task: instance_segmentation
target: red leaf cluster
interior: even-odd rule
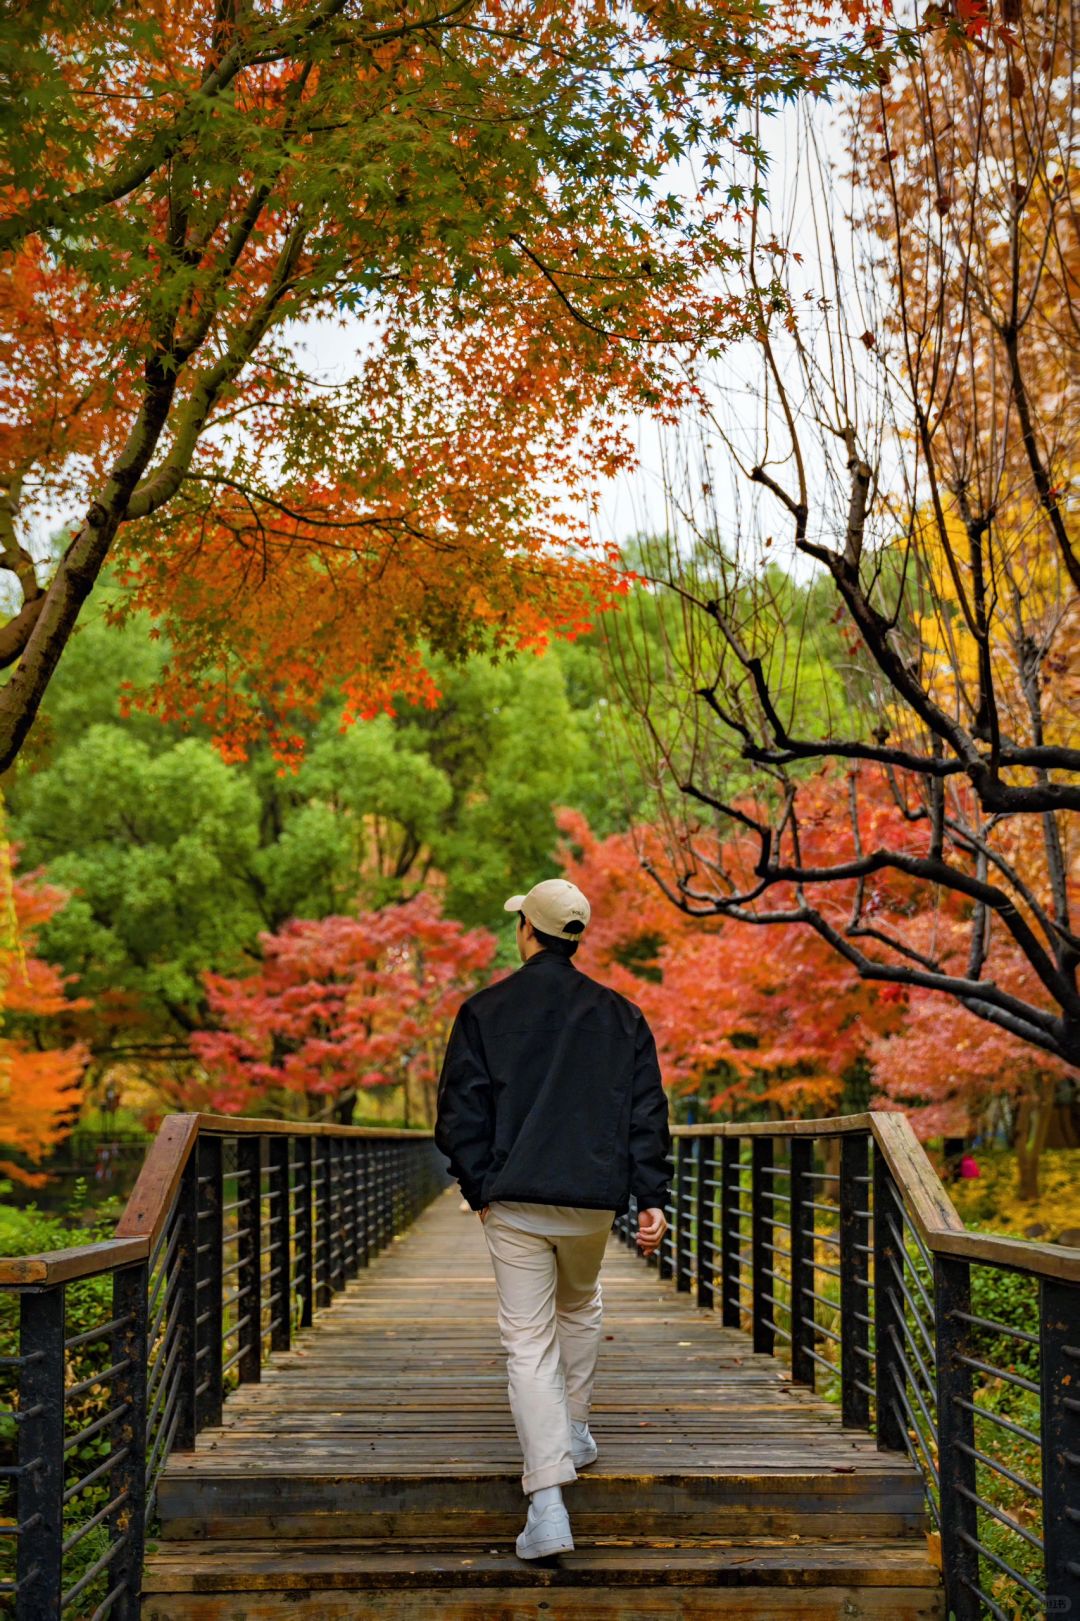
[[[210,1076],[201,1105],[222,1113],[244,1113],[275,1091],[308,1100],[324,1100],[358,1089],[404,1084],[410,1096],[430,1099],[451,1022],[465,996],[475,988],[493,960],[495,937],[441,917],[436,903],[425,894],[400,905],[348,916],[290,921],[277,932],[259,937],[264,963],[257,973],[238,979],[208,972],[204,981],[217,1027],[194,1034],[191,1045]]]
[[[672,878],[671,845],[658,828],[643,827],[599,841],[579,813],[562,812],[564,871],[588,895],[594,911],[587,967],[643,1007],[656,1034],[668,1082],[679,1092],[704,1093],[713,1112],[808,1116],[837,1112],[846,1080],[861,1068],[871,1079],[881,1106],[904,1108],[923,1137],[972,1131],[995,1095],[1032,1096],[1066,1071],[1063,1065],[1008,1031],[986,1023],[950,995],[917,986],[861,978],[855,967],[806,923],[764,922],[796,907],[794,886],[778,882],[768,890],[758,922],[688,915],[674,907],[644,866]],[[860,947],[881,964],[915,963],[962,978],[970,945],[971,904],[955,892],[937,892],[914,877],[890,869],[866,878],[855,910],[856,881],[806,882],[801,897],[843,937],[857,915]],[[803,870],[824,872],[878,847],[924,856],[930,836],[927,821],[906,819],[881,771],[866,768],[849,775],[829,768],[800,788],[800,853]],[[1004,991],[1046,1005],[1046,996],[1008,931],[990,924],[990,946],[982,977]],[[707,829],[694,834],[695,859],[700,864],[712,848],[716,867],[751,888],[758,841],[735,834],[721,846]],[[1035,850],[1017,848],[1033,890],[1042,887]],[[679,875],[707,888],[708,874]]]

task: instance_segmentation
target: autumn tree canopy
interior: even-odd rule
[[[173,653],[153,700],[162,715],[202,714],[233,755],[267,732],[286,759],[300,747],[294,717],[310,713],[326,685],[340,683],[353,716],[433,692],[420,652],[533,647],[549,632],[572,632],[620,586],[605,547],[591,547],[576,504],[594,479],[626,463],[630,446],[619,425],[627,410],[672,408],[683,386],[670,352],[715,347],[743,321],[743,300],[707,279],[732,251],[722,220],[734,160],[754,149],[737,116],[751,83],[767,99],[874,67],[860,34],[814,45],[785,4],[761,14],[733,5],[524,4],[514,0],[293,0],[276,7],[204,0],[116,9],[63,0],[5,18],[7,103],[0,168],[0,559],[16,609],[0,634],[0,770],[15,758],[88,592],[111,557],[129,588],[117,612],[147,608],[169,633]],[[48,578],[32,537],[61,510],[70,526]],[[314,322],[343,355],[332,375],[304,356]],[[671,167],[693,154],[698,191],[671,183]]]
[[[654,545],[643,570],[670,593],[666,657],[644,660],[619,636],[614,666],[640,719],[646,771],[663,786],[669,839],[656,875],[688,915],[811,929],[865,980],[954,996],[963,1007],[1054,1060],[1080,1066],[1080,942],[1075,923],[1080,801],[1077,666],[1080,569],[1074,493],[1080,458],[1078,237],[1072,95],[1076,0],[1043,4],[962,7],[968,33],[940,29],[944,11],[926,10],[912,57],[850,108],[804,130],[814,256],[797,258],[763,203],[747,209],[744,289],[758,301],[748,388],[716,385],[670,466],[670,502],[687,532]],[[816,579],[815,615],[792,619],[767,560],[783,550]],[[843,639],[841,692],[806,702],[824,633]],[[821,853],[818,767],[832,761],[830,814],[845,830]],[[894,812],[883,824],[877,809],[883,782]],[[841,182],[836,159],[845,139],[850,150]]]

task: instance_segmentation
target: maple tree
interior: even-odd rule
[[[666,660],[636,659],[627,637],[614,664],[639,723],[649,776],[667,787],[665,854],[655,871],[675,904],[698,919],[728,917],[759,929],[805,925],[867,982],[941,994],[1033,1049],[1028,1065],[1080,1064],[1080,940],[1076,928],[1080,739],[1076,729],[1080,570],[1069,494],[1078,471],[1078,256],[1071,129],[1075,0],[1028,8],[968,3],[959,8],[963,29],[942,27],[943,12],[929,7],[912,42],[915,50],[827,131],[805,130],[819,258],[799,261],[763,203],[747,209],[744,278],[761,311],[754,338],[761,379],[756,402],[711,395],[691,431],[710,435],[711,453],[670,455],[671,503],[691,532],[655,541],[641,571],[674,592]],[[831,598],[828,614],[793,616],[768,560],[779,537]],[[833,761],[831,814],[847,831],[817,859],[818,766]],[[808,705],[805,679],[837,632],[839,691]],[[837,139],[850,145],[849,242],[835,228]],[[739,489],[735,519],[720,524],[715,489],[725,476]],[[865,801],[871,781],[893,800],[885,821]]]
[[[45,1180],[45,1174],[29,1168],[40,1163],[73,1126],[81,1099],[80,1083],[90,1057],[87,1047],[79,1041],[58,1045],[57,1032],[89,1003],[84,998],[71,997],[65,976],[34,953],[40,928],[66,904],[65,892],[42,881],[38,873],[12,874],[12,849],[0,827],[0,1109],[0,1148],[18,1158],[0,1158],[0,1174],[34,1186]]]
[[[550,634],[572,634],[624,587],[606,547],[593,545],[575,503],[631,456],[626,411],[673,408],[685,386],[670,349],[716,346],[744,320],[741,300],[708,281],[732,251],[723,229],[725,182],[754,143],[738,123],[749,83],[771,99],[875,71],[862,26],[835,28],[826,5],[817,41],[789,3],[761,13],[738,4],[625,7],[597,0],[578,6],[515,0],[291,0],[276,8],[204,0],[116,10],[68,0],[52,7],[18,7],[4,27],[12,101],[0,127],[0,355],[9,362],[0,407],[0,557],[17,605],[0,641],[0,770],[17,755],[87,595],[110,558],[128,591],[115,613],[149,610],[173,648],[152,702],[163,716],[202,716],[233,758],[264,734],[291,761],[324,689],[339,684],[352,717],[434,694],[424,652],[536,647]],[[71,525],[48,580],[33,553],[33,528],[61,509]],[[693,153],[705,177],[695,195],[669,184],[667,170]],[[330,377],[306,351],[321,341],[341,352]]]
[[[358,1089],[401,1087],[405,1125],[430,1125],[441,1058],[456,1010],[489,968],[495,949],[494,937],[443,918],[431,896],[422,895],[402,904],[355,915],[292,921],[260,940],[264,966],[242,979],[207,973],[207,999],[216,1026],[193,1034],[190,1045],[208,1074],[201,1105],[225,1114],[270,1106],[303,1118],[328,1115],[349,1123]],[[185,1085],[186,1107],[191,1107],[191,1081]]]
[[[661,828],[645,826],[597,840],[579,813],[564,810],[561,814],[564,871],[589,895],[593,911],[584,966],[643,1007],[656,1036],[666,1080],[676,1092],[705,1097],[708,1111],[734,1117],[821,1116],[841,1112],[848,1087],[867,1085],[865,1058],[876,1036],[899,1029],[903,998],[890,988],[867,985],[853,968],[837,961],[822,938],[794,923],[759,934],[726,920],[701,921],[673,909],[646,869],[664,859],[665,841]],[[818,783],[819,820],[816,843],[823,854],[844,831],[831,815],[831,784]],[[737,852],[713,847],[716,861],[737,861]]]

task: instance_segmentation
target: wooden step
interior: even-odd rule
[[[235,1469],[203,1473],[171,1467],[159,1485],[159,1511],[163,1536],[169,1539],[234,1538],[425,1538],[433,1536],[508,1537],[520,1530],[524,1502],[518,1473],[462,1468],[452,1473],[362,1473],[348,1469],[291,1471],[276,1451],[270,1453],[275,1469]],[[590,1470],[565,1490],[576,1533],[585,1537],[698,1536],[838,1537],[918,1537],[925,1529],[925,1510],[920,1481],[902,1459],[875,1453],[858,1467],[816,1470],[778,1464],[772,1469],[662,1472],[645,1462],[641,1473]]]
[[[386,1547],[356,1540],[288,1544],[277,1540],[163,1544],[148,1560],[141,1621],[356,1621],[368,1617],[398,1617],[410,1621],[646,1621],[743,1617],[774,1621],[806,1617],[885,1621],[940,1621],[944,1613],[938,1578],[923,1542],[807,1540],[795,1544],[756,1538],[732,1542],[720,1540],[584,1543],[557,1559],[524,1563],[513,1551],[484,1542]]]

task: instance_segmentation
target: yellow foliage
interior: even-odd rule
[[[1036,1202],[1021,1202],[1017,1193],[1017,1160],[1010,1151],[975,1152],[981,1174],[979,1178],[952,1184],[949,1191],[960,1214],[969,1226],[1015,1237],[1025,1237],[1029,1228],[1041,1225],[1050,1241],[1066,1230],[1080,1230],[1080,1151],[1072,1149],[1044,1150],[1040,1164],[1040,1196]]]
[[[1031,501],[1015,499],[996,515],[986,566],[992,573],[995,587],[988,595],[988,631],[996,697],[1005,731],[1024,739],[1033,726],[1027,697],[1023,691],[1018,654],[1018,614],[1027,635],[1048,646],[1040,694],[1046,743],[1074,747],[1080,743],[1080,615],[1053,538],[1042,524],[1042,515]],[[979,689],[979,646],[961,606],[958,581],[972,615],[976,595],[966,532],[955,502],[948,502],[941,527],[927,507],[916,516],[915,540],[923,571],[925,611],[916,620],[926,662],[924,676],[928,692],[944,710],[960,716],[977,705]]]

